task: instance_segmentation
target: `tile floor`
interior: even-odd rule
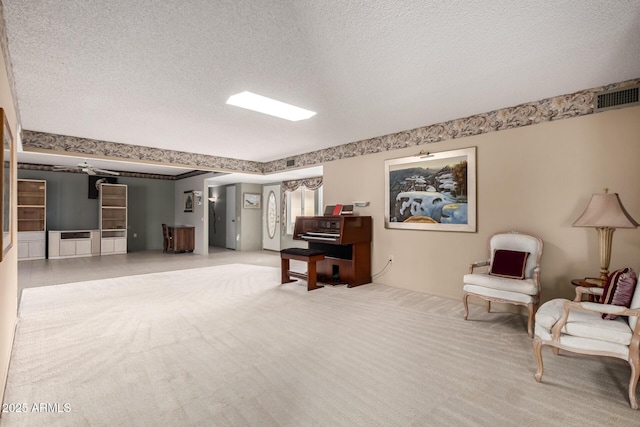
[[[240,263],[280,267],[280,258],[278,252],[268,251],[248,251],[242,252],[226,249],[210,247],[209,254],[201,255],[190,253],[164,253],[160,250],[133,252],[123,255],[115,255],[49,260],[19,261],[18,266],[18,286],[19,294],[25,288],[116,277],[165,271],[186,269],[236,263]]]

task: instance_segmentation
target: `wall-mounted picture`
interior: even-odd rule
[[[254,209],[260,209],[261,207],[261,194],[257,193],[243,193],[243,208]]]
[[[194,192],[192,191],[185,191],[184,193],[183,200],[184,212],[193,212],[194,208]]]
[[[434,153],[420,153],[415,156],[389,160],[385,160],[385,227],[391,229],[403,229],[476,232],[476,147]]]
[[[0,223],[2,226],[2,231],[0,234],[0,262],[12,246],[12,235],[11,231],[12,227],[11,208],[11,188],[12,176],[11,176],[13,157],[12,153],[13,139],[4,109],[0,109],[0,138],[2,141],[2,150],[0,153],[0,162],[3,166],[2,174],[0,176],[0,186],[2,189],[0,196]]]

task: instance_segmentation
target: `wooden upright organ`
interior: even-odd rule
[[[368,216],[301,216],[296,218],[293,240],[307,240],[309,248],[324,251],[325,259],[317,262],[317,273],[318,281],[325,283],[346,283],[349,288],[371,282],[371,253],[372,231],[372,218]]]

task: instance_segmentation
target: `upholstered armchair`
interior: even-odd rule
[[[604,303],[586,302],[582,301],[584,295],[594,295],[602,297],[604,288],[591,288],[577,287],[574,301],[563,299],[554,299],[543,304],[536,314],[535,333],[533,346],[537,367],[535,375],[536,381],[541,382],[543,373],[542,347],[547,346],[553,348],[553,352],[557,355],[560,349],[575,353],[618,358],[628,361],[631,369],[628,392],[630,405],[633,409],[638,409],[636,390],[640,373],[640,323],[637,319],[640,315],[640,286],[636,286],[629,307]]]
[[[481,298],[487,302],[487,311],[491,312],[491,302],[495,302],[526,306],[528,310],[528,324],[527,329],[529,336],[533,338],[533,321],[540,299],[540,262],[543,246],[542,240],[538,237],[513,231],[495,234],[489,240],[489,260],[472,263],[468,274],[464,275],[463,297],[464,313],[464,319],[468,320],[468,297],[473,296]],[[486,267],[484,271],[480,272],[475,269]]]

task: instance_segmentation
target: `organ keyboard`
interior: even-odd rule
[[[372,218],[368,216],[301,216],[296,218],[293,239],[307,241],[309,249],[315,249],[325,251],[325,259],[317,263],[318,281],[325,283],[345,283],[350,287],[356,286],[371,282],[371,253],[372,231]]]

